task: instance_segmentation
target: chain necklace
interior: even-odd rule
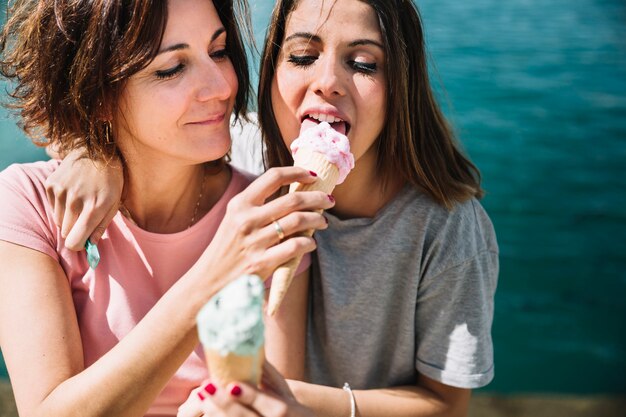
[[[199,193],[189,225],[185,228],[187,229],[191,228],[195,223],[196,219],[203,196],[204,188],[206,177],[206,168],[203,164],[203,170]],[[121,202],[119,209],[122,214],[133,224],[138,226],[136,222],[133,218],[130,212],[123,202]]]

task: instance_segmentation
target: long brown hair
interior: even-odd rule
[[[451,128],[445,118],[434,96],[429,79],[423,31],[419,12],[411,0],[360,0],[370,5],[377,15],[382,34],[386,57],[385,70],[387,77],[387,121],[377,141],[377,173],[386,181],[397,176],[428,193],[438,203],[450,208],[457,202],[461,202],[473,197],[481,198],[482,194],[479,171],[460,151]],[[284,38],[287,19],[296,7],[299,0],[277,0],[272,15],[262,55],[258,95],[259,120],[262,128],[267,167],[291,165],[293,161],[290,153],[283,141],[273,112],[271,100],[271,88],[280,51]]]
[[[111,157],[117,149],[111,144],[106,120],[118,103],[121,92],[128,78],[147,66],[156,57],[168,19],[166,0],[15,0],[8,11],[8,19],[0,36],[0,73],[13,81],[12,100],[6,105],[18,112],[21,117],[20,125],[36,144],[52,145],[63,153],[79,147],[86,148],[92,158]],[[238,78],[239,86],[234,109],[236,115],[246,115],[250,86],[247,60],[238,24],[239,12],[247,14],[246,0],[212,0],[228,35],[226,47]]]

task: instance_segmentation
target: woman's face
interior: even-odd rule
[[[147,67],[130,78],[122,94],[114,128],[117,142],[126,158],[141,157],[172,157],[191,164],[218,159],[227,153],[230,147],[229,119],[233,109],[238,85],[236,73],[226,51],[226,31],[211,0],[168,0],[168,20],[158,55]]]
[[[285,38],[279,56],[271,90],[273,110],[282,136],[288,146],[305,129],[322,121],[329,121],[336,130],[347,134],[357,165],[364,155],[376,156],[374,144],[383,127],[386,114],[386,76],[384,72],[385,57],[382,38],[376,14],[369,5],[359,0],[301,0],[287,20]],[[371,157],[366,160],[376,161]]]

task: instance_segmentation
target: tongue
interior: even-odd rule
[[[330,126],[339,133],[343,134],[341,135],[346,135],[347,128],[346,127],[346,123],[344,122],[338,122],[330,124],[332,125]]]
[[[319,121],[309,118],[305,118],[302,123],[301,125],[300,134],[301,135],[307,130],[319,124]]]
[[[302,121],[300,132],[300,136],[301,134],[308,129],[318,125],[320,122],[317,120],[311,118],[307,118]],[[330,126],[339,133],[345,135],[347,130],[345,122],[336,122],[334,123],[330,123]]]

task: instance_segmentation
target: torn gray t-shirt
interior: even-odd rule
[[[405,186],[401,193],[374,217],[342,220],[327,213],[329,228],[314,235],[318,245],[312,268],[306,359],[307,379],[311,382],[340,388],[346,381],[356,390],[416,384],[417,372],[448,385],[466,388],[478,388],[490,382],[494,374],[491,329],[498,272],[498,248],[492,223],[478,201],[474,199],[457,205],[450,211],[437,204],[429,197],[410,186]]]

